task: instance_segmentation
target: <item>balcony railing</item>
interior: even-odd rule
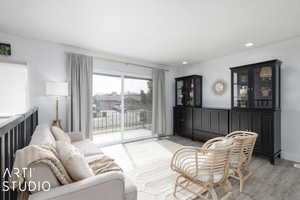
[[[93,118],[93,133],[96,134],[115,132],[121,131],[122,127],[121,114],[121,112],[112,110],[109,110],[105,111],[95,112]],[[151,130],[152,126],[152,111],[146,110],[129,110],[124,112],[124,129],[127,130],[142,129],[146,129]]]

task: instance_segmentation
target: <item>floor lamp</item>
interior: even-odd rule
[[[59,101],[60,97],[64,97],[68,96],[68,83],[66,82],[47,82],[46,85],[46,95],[48,96],[52,96],[56,97],[56,117],[52,124],[53,126],[57,126],[61,128],[62,129],[61,121],[59,118]]]

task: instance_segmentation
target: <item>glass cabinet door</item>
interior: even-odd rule
[[[192,78],[187,78],[185,82],[186,85],[185,86],[186,91],[185,92],[185,105],[188,106],[194,106],[194,79]]]
[[[252,94],[253,98],[251,106],[255,108],[272,108],[273,103],[272,99],[273,95],[272,90],[272,82],[273,77],[272,76],[273,72],[272,71],[272,66],[271,66],[265,65],[267,66],[262,66],[253,68],[253,83]]]
[[[233,107],[241,108],[245,108],[249,106],[249,70],[247,69],[238,69],[240,70],[233,71],[233,95]]]
[[[176,97],[177,99],[176,98],[177,105],[184,105],[184,81],[182,80],[177,80],[176,83]]]

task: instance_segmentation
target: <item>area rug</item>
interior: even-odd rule
[[[123,145],[112,147],[107,147],[103,149],[104,153],[109,155],[115,158],[125,172],[126,176],[130,178],[138,187],[138,200],[171,200],[175,199],[186,200],[195,200],[195,196],[187,192],[180,190],[176,193],[176,198],[173,196],[174,184],[178,174],[170,169],[170,163],[174,152],[183,146],[168,140],[154,140],[150,141]],[[119,153],[112,153],[117,152]]]

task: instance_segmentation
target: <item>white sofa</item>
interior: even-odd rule
[[[54,174],[52,172],[46,165],[40,163],[31,166],[32,170],[32,176],[26,178],[32,181],[49,181],[51,184],[51,191],[37,191],[29,195],[29,200],[86,200],[98,199],[105,200],[137,200],[137,188],[133,183],[120,172],[110,172],[92,177],[66,185],[60,185]],[[89,140],[84,140],[80,133],[70,133],[71,140],[72,144],[78,148],[85,156],[88,160],[88,157],[103,153],[98,147]],[[32,137],[30,144],[49,144],[55,143],[55,139],[52,134],[48,125],[39,125],[36,129]]]

